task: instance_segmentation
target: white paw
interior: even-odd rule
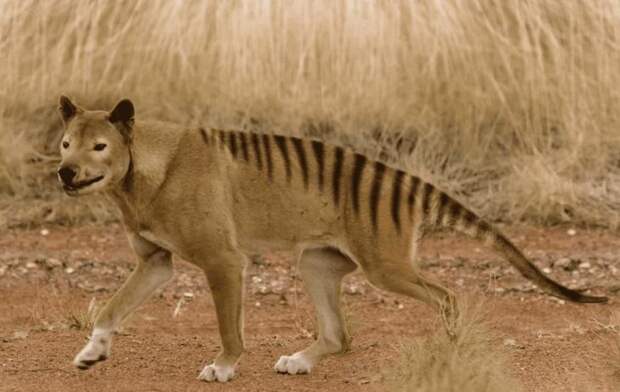
[[[234,377],[235,373],[235,366],[219,366],[212,364],[204,367],[197,379],[209,382],[215,381],[222,382],[228,382]]]
[[[74,365],[80,369],[85,370],[87,369],[96,363],[107,359],[110,353],[111,341],[110,337],[102,336],[98,336],[94,335],[89,341],[85,347],[78,353],[73,362]]]
[[[301,353],[296,353],[290,356],[281,356],[274,367],[275,371],[279,373],[289,374],[293,375],[298,374],[306,374],[310,372],[314,364],[309,360]]]

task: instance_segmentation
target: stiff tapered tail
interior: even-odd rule
[[[437,207],[436,218],[430,226],[436,228],[450,228],[466,234],[483,242],[505,257],[523,276],[530,280],[549,293],[555,296],[575,302],[586,303],[598,303],[607,302],[609,298],[602,296],[589,296],[568,288],[556,282],[547,276],[528,260],[518,248],[500,232],[485,221],[453,199],[439,191],[439,196],[435,199],[442,201]],[[448,215],[440,212],[449,211]]]
[[[596,303],[607,302],[609,298],[602,296],[589,296],[570,289],[556,282],[544,274],[533,264],[505,237],[500,233],[494,233],[493,246],[498,252],[506,257],[511,263],[516,268],[520,271],[522,275],[529,279],[538,285],[543,289],[554,295],[574,302],[589,303]]]

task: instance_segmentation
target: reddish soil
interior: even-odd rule
[[[46,229],[6,231],[0,238],[0,391],[233,391],[332,391],[383,390],[382,378],[398,358],[398,343],[431,334],[440,325],[437,316],[425,304],[372,289],[359,274],[346,279],[343,298],[354,340],[351,352],[327,359],[318,365],[309,376],[280,376],[271,369],[278,357],[310,344],[313,333],[313,311],[288,255],[272,254],[255,261],[248,267],[245,326],[247,351],[240,362],[237,378],[227,385],[208,384],[195,380],[200,370],[220,350],[213,305],[201,270],[177,259],[175,278],[127,321],[115,340],[111,358],[86,372],[72,368],[71,359],[82,347],[89,333],[82,321],[93,298],[100,304],[118,288],[133,266],[133,257],[120,226],[67,228],[51,226]],[[585,288],[612,297],[609,305],[580,305],[565,303],[541,294],[498,257],[479,248],[477,243],[447,235],[425,241],[421,256],[422,269],[461,295],[468,294],[483,299],[490,312],[489,324],[508,360],[509,366],[526,391],[619,391],[620,353],[612,351],[620,333],[620,309],[617,294],[620,289],[620,233],[578,229],[574,233],[567,227],[548,229],[522,227],[507,230],[511,238],[542,268],[547,268],[553,277],[572,287]]]

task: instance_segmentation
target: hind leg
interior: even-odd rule
[[[299,265],[300,273],[309,294],[314,304],[316,311],[319,331],[317,340],[307,348],[291,355],[280,357],[275,366],[275,370],[280,373],[296,374],[309,373],[314,365],[322,358],[327,355],[344,351],[349,348],[350,339],[346,329],[340,307],[340,300],[341,282],[344,276],[356,269],[356,264],[336,250],[330,249],[315,249],[304,251],[301,257]]]
[[[439,311],[447,328],[449,334],[452,334],[452,326],[458,314],[455,298],[453,294],[448,290],[440,285],[422,276],[408,263],[397,264],[386,262],[381,262],[371,268],[365,268],[366,276],[373,285],[386,290],[418,299],[430,305]]]

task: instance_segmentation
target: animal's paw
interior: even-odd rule
[[[110,351],[111,342],[109,337],[93,336],[82,350],[78,353],[73,362],[74,365],[80,369],[85,370],[89,368],[96,363],[104,360],[108,358]]]
[[[228,382],[234,377],[235,373],[235,366],[220,366],[213,364],[204,367],[197,379],[208,382],[216,381],[221,382]]]
[[[310,373],[312,368],[314,364],[307,358],[301,353],[296,353],[290,356],[281,356],[275,365],[274,368],[278,373],[289,374],[293,375],[298,374],[305,374]]]

